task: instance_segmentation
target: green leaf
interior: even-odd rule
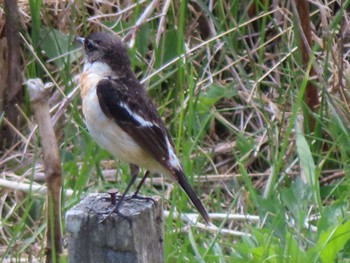
[[[63,54],[67,53],[71,50],[72,44],[73,46],[72,40],[69,36],[55,29],[41,28],[40,31],[41,41],[40,48],[44,51],[46,56],[50,59],[54,59]],[[75,52],[68,55],[53,61],[56,65],[60,69],[64,67],[66,63],[75,61],[80,57]]]
[[[301,179],[297,178],[292,184],[290,188],[281,190],[281,197],[282,203],[286,205],[288,209],[292,214],[297,226],[300,230],[303,228],[305,219],[309,210],[307,209],[311,195],[311,193],[309,185],[305,184]]]
[[[336,257],[339,252],[343,249],[345,245],[350,239],[350,221],[348,221],[343,224],[339,225],[330,228],[326,231],[321,233],[317,246],[321,251],[320,255],[322,262],[335,262]]]
[[[296,143],[298,156],[299,156],[301,171],[305,178],[307,183],[313,188],[315,185],[315,164],[308,143],[305,138],[303,133],[300,128],[300,127],[297,120],[295,124],[296,132]]]
[[[284,258],[289,259],[285,262],[306,262],[307,259],[306,254],[302,247],[300,246],[295,238],[292,234],[287,232],[286,235],[286,239],[285,237],[286,242]]]
[[[176,57],[177,57],[177,44],[178,32],[175,30],[168,30],[161,39],[159,46],[155,51],[157,59],[158,58],[159,58],[155,63],[155,67],[157,68],[162,66]]]
[[[207,124],[211,118],[213,118],[211,110],[214,105],[221,99],[226,98],[230,98],[237,94],[236,90],[229,86],[227,88],[219,85],[213,84],[206,88],[206,92],[199,94],[198,101],[195,106],[196,118],[196,123],[194,127],[194,130],[199,132],[202,128],[202,124]]]
[[[199,102],[208,107],[214,106],[220,99],[225,98],[230,98],[236,95],[237,91],[232,87],[228,86],[226,87],[215,84],[214,84],[207,88],[207,92],[200,95],[199,100]]]
[[[150,39],[152,35],[149,24],[147,23],[145,24],[143,24],[140,28],[137,35],[135,44],[137,49],[141,56],[145,57],[148,51],[149,51],[149,47]]]
[[[338,200],[325,207],[323,211],[322,212],[322,216],[318,222],[317,223],[317,227],[320,233],[335,225],[336,225],[343,220],[345,211],[347,211],[347,206],[348,206],[347,202],[346,202]]]

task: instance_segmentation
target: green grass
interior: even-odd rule
[[[213,219],[213,223],[227,232],[213,232],[189,225],[176,216],[165,218],[164,249],[166,262],[348,262],[350,258],[349,190],[350,152],[349,123],[348,64],[339,60],[341,50],[338,44],[342,10],[330,5],[330,15],[325,18],[329,28],[323,32],[320,28],[321,13],[317,6],[311,4],[312,20],[318,41],[312,49],[311,59],[306,69],[301,66],[296,34],[297,28],[291,7],[282,2],[279,10],[259,1],[250,1],[258,7],[258,15],[248,16],[248,5],[238,1],[216,1],[212,8],[201,1],[195,6],[191,1],[171,1],[169,8],[162,10],[166,1],[161,1],[136,33],[134,45],[129,50],[133,67],[140,80],[145,79],[145,84],[170,131],[186,174],[210,212],[221,213],[228,218]],[[81,69],[81,52],[70,52],[78,48],[72,41],[76,33],[85,36],[91,32],[114,26],[113,31],[124,37],[152,2],[146,1],[128,9],[127,0],[116,11],[128,10],[113,17],[100,17],[91,21],[92,16],[112,13],[112,8],[94,3],[88,6],[84,1],[76,1],[65,12],[43,2],[31,0],[23,8],[30,18],[21,30],[25,78],[40,77],[46,82],[54,82],[51,104],[54,114],[76,85],[74,79]],[[80,97],[73,97],[55,127],[61,155],[64,189],[73,189],[72,197],[63,197],[63,214],[87,194],[117,187],[121,192],[129,182],[128,166],[117,161],[93,142],[86,129],[81,111]],[[6,187],[1,187],[1,199],[0,256],[18,262],[44,258],[45,214],[44,196],[31,191],[26,193]],[[22,140],[0,157],[2,179],[37,184],[37,175],[43,172],[39,138],[36,131],[31,137],[34,122],[30,108],[30,102],[26,99],[23,113],[28,119],[19,132],[30,141],[27,146]],[[165,209],[180,212],[195,212],[194,208],[177,185],[170,191],[166,184],[158,185],[150,179],[141,192],[146,195],[162,195]],[[318,87],[321,101],[318,112],[311,113],[316,122],[315,131],[310,132],[303,98],[312,63],[316,64],[322,75],[314,81]],[[247,214],[259,216],[260,222],[228,219],[229,214]],[[200,20],[201,25],[208,23],[213,31],[209,34],[197,24]],[[343,86],[339,86],[339,70],[343,66]],[[225,230],[243,231],[245,236],[238,236]],[[164,10],[164,24],[160,27],[161,15]],[[349,60],[348,53],[344,52],[344,62]],[[164,194],[169,190],[169,200]],[[318,1],[319,5],[326,6],[324,2]],[[197,10],[203,10],[202,18]],[[0,114],[2,123],[5,115]],[[112,177],[106,177],[107,171]]]

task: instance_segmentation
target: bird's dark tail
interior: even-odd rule
[[[176,178],[178,182],[182,188],[188,196],[203,218],[207,224],[210,224],[210,219],[208,213],[204,207],[202,203],[196,194],[193,189],[188,182],[182,170],[175,170]]]

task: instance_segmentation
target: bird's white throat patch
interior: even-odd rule
[[[112,78],[117,78],[116,74],[108,64],[103,62],[97,61],[96,61],[92,63],[86,62],[84,63],[83,72],[86,74],[90,74],[90,73],[98,75],[102,77],[103,78],[111,77]]]

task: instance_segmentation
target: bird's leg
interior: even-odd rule
[[[115,206],[114,207],[100,222],[101,223],[107,219],[111,214],[115,213],[120,216],[128,220],[130,224],[131,224],[130,220],[123,214],[119,211],[120,207],[126,196],[132,185],[134,184],[138,174],[139,169],[136,165],[132,165],[131,163],[130,167],[131,175],[132,176],[131,180],[127,186],[125,190]]]
[[[139,184],[138,184],[134,193],[132,196],[132,198],[136,199],[140,199],[148,201],[152,201],[154,204],[155,202],[152,198],[148,197],[143,197],[138,195],[141,188],[148,176],[149,176],[150,172],[151,171],[146,171],[142,179]]]
[[[150,173],[149,171],[146,171],[142,179],[138,185],[137,184],[136,190],[133,195],[133,197],[137,197],[140,190],[145,181],[146,180]]]
[[[130,169],[132,178],[131,179],[131,180],[127,186],[121,197],[118,201],[114,208],[113,209],[111,213],[115,212],[116,213],[119,215],[119,209],[121,204],[124,200],[131,187],[135,182],[136,178],[137,178],[139,169],[138,166],[131,164],[130,165]]]

